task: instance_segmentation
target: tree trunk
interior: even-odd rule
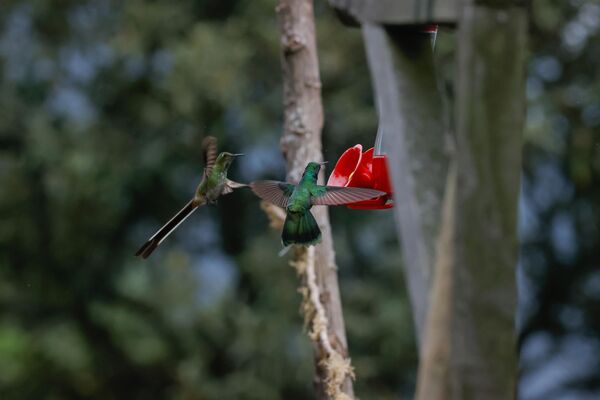
[[[454,257],[453,236],[455,224],[456,178],[456,171],[455,166],[451,165],[447,180],[442,218],[442,225],[437,246],[435,272],[430,295],[430,308],[427,314],[426,327],[419,365],[416,400],[450,400],[449,366],[451,349],[453,282],[452,277]]]
[[[515,326],[516,292],[516,270],[518,245],[516,228],[521,166],[521,142],[525,111],[524,83],[525,67],[526,16],[524,8],[506,6],[502,9],[497,1],[490,6],[471,4],[465,6],[459,23],[457,77],[456,119],[457,123],[457,199],[455,203],[454,255],[456,267],[453,272],[454,288],[451,364],[451,383],[453,399],[509,399],[515,396],[517,357]]]
[[[490,8],[481,2],[464,6],[459,23],[456,86],[456,189],[446,193],[446,209],[437,261],[438,266],[429,314],[417,392],[419,400],[432,399],[468,400],[472,399],[501,400],[514,398],[516,390],[517,356],[515,328],[517,243],[516,223],[521,163],[521,138],[525,114],[524,93],[524,74],[526,23],[525,10],[496,0]],[[448,313],[447,318],[437,318]]]
[[[323,124],[323,113],[321,97],[321,85],[317,54],[313,5],[311,0],[280,0],[276,9],[281,33],[281,60],[284,89],[284,131],[281,141],[281,147],[287,161],[287,181],[298,182],[308,161],[322,161],[323,157],[321,149],[321,132]],[[337,270],[327,207],[314,207],[313,212],[322,232],[322,242],[314,250],[314,263],[319,294],[319,299],[324,309],[327,322],[327,336],[335,352],[345,360],[348,356],[347,344],[337,277]],[[331,367],[326,361],[332,357],[318,340],[313,339],[315,350],[315,361],[316,371],[315,382],[318,399],[326,399],[332,396],[327,386],[332,382]],[[350,368],[341,374],[341,392],[353,399],[353,391]],[[296,261],[305,261],[307,256],[306,248],[296,251]],[[344,397],[336,395],[340,400]]]
[[[420,346],[422,339],[430,286],[432,282],[435,247],[440,221],[441,206],[448,164],[447,139],[444,126],[441,97],[437,87],[432,54],[430,36],[412,28],[364,24],[362,29],[379,113],[379,123],[384,135],[383,147],[388,156],[394,193],[396,225],[402,248],[404,273],[410,296],[417,340]]]

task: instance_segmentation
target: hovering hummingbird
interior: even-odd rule
[[[217,157],[217,138],[209,136],[204,139],[202,143],[204,159],[204,170],[201,182],[198,186],[192,199],[173,217],[162,227],[136,252],[136,256],[140,256],[145,259],[157,248],[172,231],[176,228],[194,211],[200,206],[208,203],[214,205],[219,197],[230,193],[236,188],[249,186],[227,179],[227,172],[234,159],[243,154],[234,154],[226,152],[221,152]]]
[[[321,165],[326,163],[310,162],[306,167],[300,181],[297,185],[278,181],[258,181],[250,183],[251,189],[257,196],[286,210],[286,217],[282,232],[282,242],[285,247],[293,244],[314,245],[321,241],[321,232],[315,219],[309,210],[315,205],[340,205],[372,199],[386,194],[377,190],[364,188],[325,186],[316,184]]]

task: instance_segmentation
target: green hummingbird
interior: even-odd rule
[[[234,159],[243,154],[234,154],[226,152],[221,152],[217,157],[217,138],[209,136],[204,139],[202,143],[204,159],[204,170],[201,181],[197,187],[193,197],[182,209],[163,226],[136,252],[136,256],[140,256],[145,259],[160,245],[171,232],[175,229],[194,211],[200,206],[207,204],[215,204],[219,197],[230,193],[236,188],[247,187],[248,185],[235,182],[227,178],[227,172]]]
[[[282,232],[282,242],[285,247],[294,244],[306,245],[308,246],[317,244],[321,239],[321,232],[317,223],[310,210],[315,205],[342,205],[372,199],[386,194],[378,190],[363,188],[325,186],[316,184],[320,168],[324,163],[310,162],[306,167],[300,181],[297,185],[278,181],[257,181],[250,183],[251,189],[257,196],[286,210],[286,217]]]

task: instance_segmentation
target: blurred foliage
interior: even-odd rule
[[[136,248],[190,197],[201,172],[200,142],[206,133],[218,136],[222,148],[249,154],[234,166],[233,176],[240,180],[285,176],[284,164],[278,150],[282,111],[278,29],[272,1],[75,1],[44,0],[11,2],[0,4],[1,25],[0,148],[0,307],[0,397],[5,399],[64,398],[127,399],[304,399],[312,397],[312,349],[302,329],[296,278],[286,259],[277,257],[280,243],[251,193],[238,192],[196,213],[146,263],[133,257]],[[416,360],[409,309],[403,288],[397,245],[388,212],[357,213],[341,208],[332,212],[336,235],[353,360],[360,376],[358,392],[391,399],[413,387]],[[344,29],[324,3],[318,6],[321,59],[327,115],[326,157],[333,160],[344,146],[373,141],[376,124],[367,69],[359,31]]]
[[[206,133],[218,136],[221,148],[249,154],[235,163],[231,174],[238,180],[284,177],[284,164],[278,149],[282,115],[278,32],[273,0],[185,0],[180,2],[129,0],[10,0],[0,2],[0,308],[0,399],[312,399],[312,352],[298,313],[297,281],[285,258],[276,257],[280,244],[253,196],[241,190],[194,214],[146,263],[132,257],[138,246],[189,199],[201,172],[200,142]],[[522,250],[520,319],[524,382],[547,366],[569,336],[585,337],[589,354],[598,354],[600,331],[599,213],[600,127],[600,7],[592,1],[538,0],[531,7],[531,59],[528,70],[528,113],[521,221]],[[410,395],[415,382],[416,355],[409,308],[401,277],[400,256],[389,211],[359,213],[338,207],[331,210],[351,356],[359,377],[356,386],[360,399],[393,399]],[[316,14],[325,111],[325,158],[332,160],[353,143],[371,144],[377,127],[360,30],[343,27],[325,2],[316,2]],[[561,389],[600,391],[598,356],[575,379],[565,382]],[[451,54],[453,34],[445,30],[439,35],[441,55]],[[565,398],[557,388],[538,397],[522,389],[522,398]]]
[[[528,109],[520,219],[521,251],[519,328],[521,341],[522,399],[591,399],[600,397],[600,244],[600,76],[600,3],[592,1],[572,0],[567,2],[552,0],[532,1],[530,46],[532,51],[527,80]]]

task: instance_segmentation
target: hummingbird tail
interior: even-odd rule
[[[199,204],[196,200],[192,200],[187,203],[185,207],[178,212],[173,218],[162,227],[145,243],[140,248],[135,255],[140,256],[144,259],[148,258],[161,242],[194,211],[199,207],[197,206],[204,204],[204,203]]]
[[[321,232],[317,223],[314,217],[309,210],[301,213],[296,213],[288,212],[284,224],[282,234],[282,242],[284,246],[295,244],[306,245],[315,245],[321,241]]]

